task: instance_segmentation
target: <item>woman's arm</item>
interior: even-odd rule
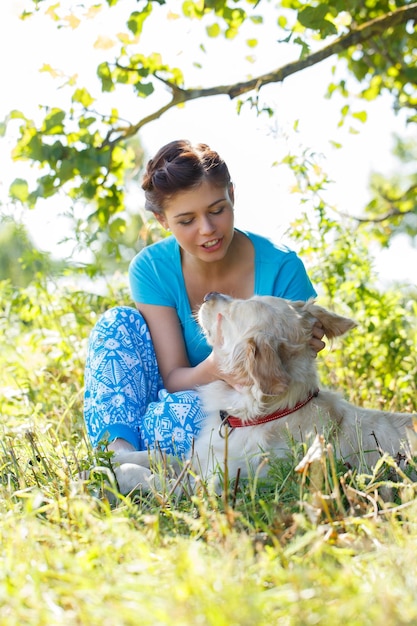
[[[160,372],[166,389],[171,392],[185,390],[214,381],[220,377],[212,353],[197,366],[191,367],[187,355],[180,324],[176,310],[171,307],[135,303],[138,309],[146,321],[151,334]]]

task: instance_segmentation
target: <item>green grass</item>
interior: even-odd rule
[[[94,473],[88,481],[78,480],[78,473],[97,464],[110,468],[112,458],[105,453],[95,458],[85,439],[82,421],[82,376],[85,341],[97,312],[109,306],[108,300],[72,293],[52,297],[42,290],[16,293],[5,288],[9,305],[0,319],[2,342],[1,366],[0,489],[0,622],[1,626],[112,625],[248,626],[338,624],[363,626],[417,624],[417,485],[397,468],[391,459],[383,459],[373,474],[356,476],[334,460],[331,447],[326,447],[320,460],[299,472],[294,471],[306,448],[294,445],[291,458],[272,462],[268,481],[240,481],[235,491],[232,484],[227,499],[203,494],[178,498],[161,494],[133,494],[112,504],[103,494],[103,473]],[[380,496],[391,485],[388,501]]]
[[[98,497],[97,485],[76,480],[76,469],[85,459],[69,458],[68,450],[60,449],[50,431],[42,436],[44,444],[41,450],[30,437],[3,455],[1,499],[0,624],[112,624],[183,624],[238,625],[344,623],[362,625],[382,623],[392,625],[417,623],[416,585],[417,581],[417,508],[412,484],[395,505],[373,504],[375,493],[371,480],[365,490],[352,491],[340,510],[334,494],[314,491],[305,477],[287,479],[289,491],[297,491],[303,502],[280,497],[274,481],[257,487],[243,485],[233,508],[226,508],[223,500],[197,496],[161,505],[152,496],[122,499],[112,508],[104,497]],[[327,508],[319,503],[325,497]]]

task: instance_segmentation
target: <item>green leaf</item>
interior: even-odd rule
[[[237,29],[243,24],[247,16],[245,11],[242,9],[231,9],[225,8],[223,12],[223,18],[228,24],[230,28]]]
[[[23,203],[27,201],[29,193],[28,184],[26,180],[20,178],[16,178],[11,184],[9,190],[9,194],[12,199],[17,200]]]
[[[88,116],[90,117],[81,117],[79,120],[79,125],[80,129],[85,129],[95,122],[96,122],[96,118],[92,116]]]
[[[96,150],[89,148],[78,153],[77,162],[77,166],[82,177],[83,176],[91,176],[92,172],[96,171],[98,164],[97,165]]]
[[[233,39],[237,36],[239,31],[238,30],[237,28],[231,28],[233,27],[226,29],[225,33],[224,34],[226,39]]]
[[[352,118],[353,116],[356,120],[357,119],[363,123],[365,123],[367,120],[367,112],[365,111],[359,111],[361,112],[352,113]]]
[[[346,105],[343,106],[341,110],[341,113],[343,117],[346,117],[350,109],[350,106],[346,104]]]
[[[38,187],[36,193],[38,198],[47,198],[52,196],[57,192],[57,187],[55,186],[56,180],[55,176],[51,175],[46,175],[41,177],[38,181]]]
[[[310,46],[299,37],[294,38],[294,43],[301,46],[301,49],[300,58],[304,58],[309,55],[310,50]]]
[[[36,129],[31,127],[22,129],[22,136],[16,145],[12,152],[12,159],[30,158],[34,161],[44,162],[44,151],[41,136],[37,134]]]
[[[102,87],[102,92],[109,92],[114,90],[114,83],[112,77],[111,71],[108,62],[103,62],[98,66],[97,71],[97,76],[101,79]]]
[[[207,35],[212,38],[216,38],[217,37],[221,34],[221,30],[219,24],[215,23],[210,26],[207,26],[206,29]]]
[[[11,119],[20,119],[25,120],[26,118],[24,114],[20,111],[16,110],[12,110],[8,115],[8,118]]]
[[[108,229],[110,237],[113,239],[120,239],[120,237],[125,231],[126,233],[126,220],[120,217],[119,217],[111,221]]]
[[[139,81],[135,84],[135,88],[138,94],[142,97],[147,97],[153,93],[154,91],[154,87],[152,83],[143,83]]]
[[[324,4],[320,4],[316,7],[310,6],[306,6],[301,9],[298,13],[298,20],[304,27],[309,28],[313,30],[320,30],[323,23],[328,12],[328,6]]]
[[[79,88],[77,89],[76,89],[72,97],[72,102],[78,102],[84,106],[86,108],[90,106],[94,101],[95,100],[85,88]]]
[[[201,19],[205,12],[205,7],[203,1],[197,2],[192,1],[194,0],[186,0],[182,5],[182,9],[184,16],[190,18],[190,19],[194,18]]]
[[[48,113],[44,119],[42,126],[42,132],[49,135],[64,134],[64,129],[63,122],[65,118],[66,114],[64,110],[54,108],[50,113]]]
[[[73,161],[69,159],[64,159],[60,168],[58,172],[57,173],[59,177],[61,184],[71,179],[74,175],[75,174],[74,165]]]
[[[324,38],[330,35],[337,34],[337,30],[334,24],[325,17],[329,12],[329,6],[326,4],[319,4],[317,7],[307,6],[301,9],[298,13],[298,20],[301,25],[312,30],[319,31],[322,38]]]
[[[56,141],[50,146],[48,146],[48,160],[51,165],[55,165],[57,161],[63,161],[67,155],[67,147],[63,145],[60,141]]]
[[[369,64],[364,61],[361,59],[357,60],[356,60],[351,64],[352,70],[355,76],[360,83],[368,74],[370,70]]]
[[[278,40],[278,43],[289,43],[292,38],[293,35],[292,30],[288,35],[287,37]],[[299,39],[298,37],[299,41],[302,41]]]
[[[144,23],[152,11],[152,6],[151,2],[148,2],[145,7],[142,11],[134,11],[130,16],[127,23],[127,26],[132,33],[136,36],[142,33]]]
[[[383,85],[381,76],[376,75],[372,78],[369,84],[369,87],[362,92],[362,97],[369,101],[373,100],[378,97],[381,91]]]
[[[286,17],[282,15],[280,15],[278,19],[278,23],[279,27],[284,29],[287,25],[288,21]]]
[[[411,82],[415,84],[417,84],[417,68],[409,66],[410,67],[405,67],[403,70],[405,77]]]

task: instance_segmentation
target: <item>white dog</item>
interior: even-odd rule
[[[199,312],[198,318],[208,340],[212,344],[220,367],[229,382],[217,381],[199,389],[208,417],[195,445],[194,452],[199,461],[203,475],[209,475],[224,464],[224,430],[228,428],[228,465],[229,477],[235,475],[239,467],[244,476],[250,467],[256,469],[267,452],[278,458],[287,455],[291,439],[303,442],[316,433],[334,434],[338,445],[336,453],[350,465],[363,468],[374,465],[384,451],[395,457],[404,454],[406,427],[412,424],[411,415],[363,409],[350,404],[333,391],[320,389],[315,356],[309,344],[313,326],[317,320],[322,324],[325,335],[330,339],[341,335],[356,325],[353,321],[326,310],[312,302],[292,302],[272,296],[255,296],[248,300],[237,300],[215,293],[208,295]],[[218,429],[221,423],[220,410],[225,425]]]
[[[374,465],[384,451],[395,457],[405,453],[406,428],[412,426],[411,415],[363,409],[347,402],[337,393],[319,387],[315,354],[309,344],[313,326],[317,320],[322,324],[326,336],[330,339],[341,335],[356,325],[353,321],[324,309],[313,302],[292,302],[272,296],[255,296],[247,300],[237,300],[221,294],[210,293],[198,312],[198,320],[212,348],[225,379],[200,387],[199,392],[207,414],[205,424],[195,442],[192,463],[194,471],[206,479],[217,477],[218,469],[224,469],[226,437],[228,471],[229,477],[234,477],[239,469],[243,477],[262,468],[261,474],[267,472],[263,460],[268,453],[277,458],[287,455],[291,439],[306,442],[317,433],[333,434],[337,445],[336,455],[348,464],[362,469]],[[135,480],[133,474],[129,476],[127,464],[148,465],[148,453],[133,452],[117,458],[120,463],[120,474],[124,473],[130,486]],[[151,474],[144,466],[138,472],[143,470],[145,479]]]

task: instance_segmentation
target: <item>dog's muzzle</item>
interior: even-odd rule
[[[225,300],[227,301],[231,299],[230,297],[215,291],[211,291],[204,296],[203,301],[204,303],[208,302],[212,300],[219,300],[217,299]]]

